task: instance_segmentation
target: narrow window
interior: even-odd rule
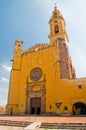
[[[78,84],[78,89],[82,89],[82,84]]]
[[[66,106],[64,106],[64,110],[68,110],[68,107]]]

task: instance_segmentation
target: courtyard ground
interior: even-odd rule
[[[0,116],[0,120],[16,121],[29,122],[36,122],[49,123],[79,123],[86,124],[86,117],[44,117],[30,116]]]
[[[82,129],[83,130],[85,130],[86,126],[86,117],[85,116],[83,117],[52,117],[54,116],[50,117],[42,117],[38,116],[40,117],[34,116],[8,116],[2,115],[4,116],[0,116],[0,121],[6,121],[10,122],[8,121],[15,122],[23,122],[21,123],[26,122],[27,122],[28,126],[30,124],[28,123],[38,122],[47,123],[45,124],[50,123],[52,125],[56,123],[59,124],[77,124],[75,125],[79,124]],[[6,126],[1,124],[0,126],[0,130],[24,130],[25,127],[20,127],[10,126]],[[40,129],[35,129],[37,130],[51,130],[53,129],[48,129],[46,126],[46,129],[44,129],[44,127]],[[85,125],[85,126],[83,129],[82,126]],[[58,129],[54,129],[52,130],[56,130]]]

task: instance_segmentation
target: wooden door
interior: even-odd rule
[[[31,98],[30,101],[30,110],[31,114],[40,114],[41,112],[41,98],[39,97],[37,98]]]

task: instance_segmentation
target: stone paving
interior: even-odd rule
[[[0,126],[0,130],[25,130],[23,128],[19,127],[7,126]]]
[[[0,126],[0,130],[24,130],[24,128],[23,127],[19,127],[7,126]],[[37,130],[58,130],[56,129],[49,129],[37,128],[39,129],[34,129]]]
[[[19,116],[0,116],[0,120],[12,121],[25,122],[29,122],[27,123],[31,122],[35,122],[50,123],[56,123],[61,124],[59,123],[63,124],[61,123],[70,124],[75,124],[79,123],[80,124],[86,124],[86,117],[37,117],[33,116],[35,117],[31,116],[27,117],[28,116],[21,116],[23,117]],[[24,127],[20,127],[8,126],[1,126],[0,124],[0,130],[24,130]],[[34,130],[52,130],[52,129],[46,129],[41,128],[37,129]],[[54,129],[53,130],[57,130],[58,129]],[[81,129],[84,130],[86,129]]]
[[[86,117],[37,117],[33,116],[35,117],[28,116],[30,117],[27,117],[23,116],[25,117],[11,116],[0,116],[0,120],[5,120],[16,121],[29,122],[36,122],[49,123],[75,123],[86,124]]]

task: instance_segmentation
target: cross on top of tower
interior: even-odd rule
[[[57,6],[56,2],[55,4],[54,4],[56,8]]]
[[[57,7],[57,3],[54,4],[54,8],[56,11]]]

